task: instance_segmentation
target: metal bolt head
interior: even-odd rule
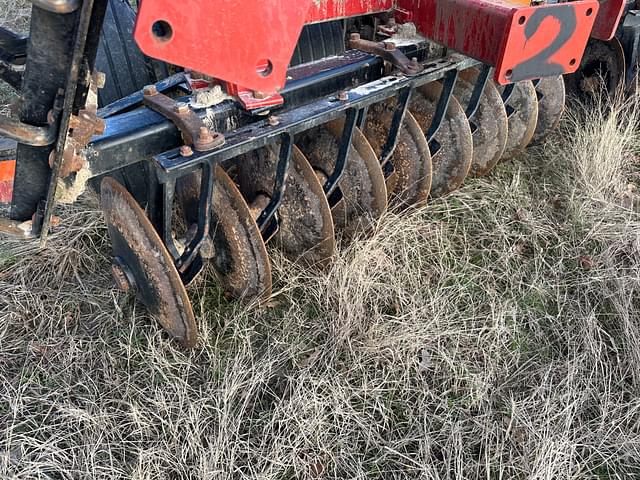
[[[187,145],[182,145],[184,146],[180,147],[180,155],[183,157],[189,157],[193,155],[193,151],[191,147]]]
[[[106,122],[102,119],[98,118],[95,123],[94,126],[94,134],[97,135],[103,135],[106,129]]]
[[[279,117],[272,115],[268,117],[268,122],[270,126],[277,126],[280,124],[280,120]]]
[[[81,120],[78,116],[72,115],[69,119],[69,128],[73,130],[73,129],[77,129],[81,124]],[[53,118],[53,113],[52,116]]]
[[[143,94],[146,96],[153,96],[159,94],[155,85],[147,85],[149,86],[145,86],[143,90]]]
[[[345,91],[340,91],[337,96],[338,100],[343,101],[348,101],[349,97],[348,93]]]
[[[202,242],[200,249],[200,253],[202,258],[206,259],[210,259],[215,257],[215,250],[213,242],[210,237],[206,237]]]
[[[112,276],[118,289],[125,293],[131,292],[132,286],[122,266],[118,263],[113,263],[111,269]]]
[[[264,99],[268,98],[268,95],[266,93],[258,91],[253,91],[253,93],[252,94],[255,99]]]
[[[183,115],[189,112],[189,106],[185,103],[179,102],[181,103],[177,103],[174,107],[174,112],[180,115]]]
[[[97,89],[102,89],[105,87],[106,81],[106,74],[102,72],[96,71],[94,75],[95,84]]]
[[[208,142],[212,140],[213,140],[213,138],[211,134],[211,132],[207,127],[203,126],[204,127],[200,127],[199,134],[199,140],[204,142]]]

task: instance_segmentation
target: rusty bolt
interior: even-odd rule
[[[137,286],[133,275],[127,266],[119,256],[112,259],[112,265],[111,272],[117,286],[122,292],[131,292],[137,290]]]
[[[266,93],[258,91],[253,91],[253,97],[256,99],[264,99],[268,98],[268,95]]]
[[[198,142],[202,144],[206,144],[212,142],[213,140],[213,136],[212,136],[210,131],[207,127],[203,126],[204,127],[200,127],[198,139]]]
[[[81,121],[79,117],[74,115],[72,115],[69,120],[69,128],[72,129],[76,129],[81,125]]]
[[[53,125],[55,122],[55,115],[53,110],[49,110],[47,114],[47,122],[49,125]],[[73,127],[69,126],[71,127],[69,128],[75,128]]]
[[[180,155],[183,157],[189,157],[193,155],[193,151],[191,147],[187,145],[182,145],[184,146],[180,147]]]
[[[214,258],[215,254],[215,250],[213,242],[211,237],[205,237],[202,242],[200,249],[200,253],[203,259],[209,259]]]
[[[124,293],[128,293],[132,288],[131,283],[122,265],[114,261],[111,268],[111,272],[117,288]]]
[[[340,91],[337,97],[339,101],[348,101],[349,97],[348,93],[345,91]]]
[[[174,107],[174,112],[180,115],[184,115],[188,113],[189,111],[189,107],[186,103],[178,102]]]
[[[95,83],[97,89],[102,89],[105,87],[106,81],[106,77],[105,73],[97,71],[96,71],[94,75]]]
[[[385,50],[390,51],[394,51],[396,48],[396,44],[393,42],[384,42],[385,48]]]
[[[155,85],[147,85],[149,86],[145,86],[143,90],[143,94],[146,96],[153,96],[159,94]]]
[[[274,127],[279,125],[280,123],[280,118],[276,116],[272,115],[270,117],[269,115],[268,121],[269,125]]]
[[[97,118],[96,121],[94,125],[94,134],[96,135],[100,135],[104,134],[106,128],[106,124],[104,120]]]
[[[358,41],[362,38],[361,37],[359,33],[352,33],[349,38],[350,38],[351,41]]]

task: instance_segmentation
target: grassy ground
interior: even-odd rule
[[[0,25],[17,32],[28,32],[29,15],[31,4],[28,0],[0,0]],[[6,83],[0,81],[0,115],[8,115],[10,111],[7,104],[16,101],[16,96],[14,90],[10,88]]]
[[[343,248],[335,265],[328,273],[302,271],[273,253],[277,288],[268,308],[247,308],[226,302],[208,276],[190,291],[202,332],[200,345],[192,353],[179,350],[132,299],[114,290],[109,277],[109,246],[101,216],[92,198],[62,211],[63,227],[42,251],[33,244],[2,241],[0,251],[0,478],[211,479],[375,478],[502,479],[634,478],[640,476],[640,220],[636,195],[639,106],[629,102],[612,109],[574,110],[547,144],[497,168],[487,179],[469,181],[461,190],[418,211],[386,215],[373,236]]]

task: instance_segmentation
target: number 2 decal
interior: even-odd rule
[[[537,9],[529,18],[524,29],[525,45],[532,40],[545,20],[552,18],[556,20],[560,26],[554,39],[544,48],[532,57],[514,66],[508,73],[508,79],[513,82],[538,77],[560,75],[566,71],[567,66],[556,63],[551,60],[553,56],[561,50],[573,36],[577,28],[577,18],[575,8],[566,4],[565,8]],[[547,43],[548,39],[543,35],[538,35],[541,39],[535,43]],[[571,59],[570,63],[572,67],[576,59]]]

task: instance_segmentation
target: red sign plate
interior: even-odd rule
[[[415,22],[420,32],[427,37],[470,57],[475,58],[496,68],[495,78],[501,85],[518,81],[575,72],[578,68],[598,12],[599,4],[597,0],[580,0],[568,3],[533,6],[523,6],[523,1],[513,0],[434,0],[430,1],[398,0],[399,5],[404,12],[399,13],[399,20]]]

